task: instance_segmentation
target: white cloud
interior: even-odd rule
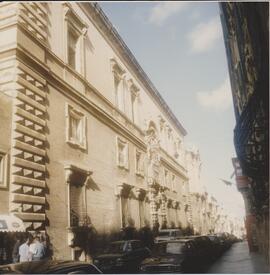
[[[200,23],[197,25],[195,27],[188,35],[188,40],[191,46],[191,52],[196,53],[200,53],[205,52],[211,50],[217,41],[221,38],[222,34],[221,23],[219,17],[217,16],[204,23]]]
[[[162,25],[165,20],[169,17],[186,9],[189,3],[187,2],[168,2],[166,1],[164,2],[156,4],[151,10],[150,13],[148,20],[151,23],[157,25]]]
[[[232,98],[230,82],[228,76],[223,83],[220,86],[213,90],[209,91],[197,92],[196,95],[197,100],[200,105],[208,109],[210,109],[218,111],[223,111],[229,108],[232,104]]]

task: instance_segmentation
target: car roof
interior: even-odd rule
[[[121,244],[119,243],[130,242],[142,242],[139,240],[122,240],[120,241],[115,241],[110,243],[113,244],[119,244],[117,243]]]
[[[176,240],[170,240],[158,242],[157,244],[172,243],[185,243],[189,241],[191,241],[191,239],[178,239]]]
[[[178,231],[182,231],[179,229],[162,229],[158,231],[161,232],[165,232]]]
[[[22,263],[12,264],[1,266],[0,265],[0,269],[6,269],[12,271],[18,271],[24,273],[31,273],[35,274],[42,273],[51,273],[55,272],[60,269],[63,269],[76,266],[88,266],[90,265],[94,267],[98,271],[99,271],[95,266],[89,263],[77,261],[54,260],[53,260],[43,260],[39,261],[25,262]]]

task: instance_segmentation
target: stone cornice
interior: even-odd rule
[[[17,24],[20,29],[26,33],[26,34],[31,36],[39,46],[45,50],[46,56],[48,56],[52,57],[54,61],[60,65],[60,66],[69,71],[77,77],[89,91],[93,92],[98,98],[102,100],[103,103],[114,111],[122,117],[137,130],[140,134],[140,135],[144,136],[144,132],[142,130],[138,125],[134,124],[134,122],[125,114],[119,110],[105,97],[80,74],[75,70],[73,69],[49,49],[46,44],[39,40],[34,37],[32,33],[23,26],[19,24]],[[43,63],[39,60],[33,56],[31,54],[27,49],[21,49],[26,53],[31,56],[32,60],[33,59],[38,63],[50,74],[51,70],[47,65],[48,64]],[[14,50],[16,47],[19,48],[17,45],[14,45]]]
[[[100,31],[105,32],[106,36],[110,41],[118,50],[125,59],[125,60],[133,70],[137,76],[146,88],[161,107],[173,123],[181,133],[183,135],[188,134],[184,128],[175,116],[156,88],[141,67],[130,50],[125,43],[100,7],[97,2],[90,2],[86,3],[80,2],[78,4],[93,23],[98,26]]]
[[[146,150],[146,146],[143,140],[134,135],[134,134],[122,125],[109,114],[101,108],[87,98],[82,94],[77,91],[69,85],[62,79],[55,74],[43,63],[34,58],[31,54],[26,52],[26,50],[20,47],[17,47],[16,53],[18,60],[24,63],[26,59],[28,64],[30,64],[37,71],[47,79],[48,83],[56,88],[60,92],[64,93],[68,97],[72,98],[72,100],[77,102],[82,107],[89,112],[95,117],[114,130],[118,133],[121,134],[136,144],[140,148],[145,151]]]
[[[179,175],[180,174],[187,179],[188,179],[187,174],[187,170],[180,164],[174,160],[172,156],[171,156],[162,148],[160,148],[161,151],[166,157],[167,158],[173,162],[173,164],[163,157],[161,155],[161,161],[163,161],[166,165],[170,167],[174,167],[174,169],[178,171]],[[175,168],[176,167],[178,168]],[[179,172],[180,171],[182,172]]]
[[[164,166],[168,168],[172,171],[177,175],[186,180],[188,180],[188,176],[187,176],[186,172],[183,171],[183,170],[184,169],[179,167],[179,164],[178,164],[178,168],[175,166],[170,162],[166,159],[163,157],[161,157],[161,162]],[[177,169],[179,168],[181,169]]]

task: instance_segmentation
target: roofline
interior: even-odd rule
[[[103,26],[106,30],[110,32],[111,36],[109,39],[118,45],[127,59],[131,66],[133,66],[135,72],[146,87],[154,97],[157,101],[159,105],[163,108],[165,112],[179,130],[184,136],[188,133],[173,113],[170,108],[160,94],[157,89],[151,81],[138,62],[128,47],[123,40],[106,15],[100,6],[97,2],[88,2],[89,6],[92,8],[95,13],[95,15],[99,17]],[[84,4],[83,2],[79,2],[78,5]]]

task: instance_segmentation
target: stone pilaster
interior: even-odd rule
[[[14,65],[15,70],[14,81],[11,85],[9,92],[11,92],[14,98],[13,108],[12,129],[11,160],[10,199],[10,211],[14,213],[24,221],[28,230],[45,230],[46,186],[46,143],[47,93],[46,80],[21,62],[16,61]]]

